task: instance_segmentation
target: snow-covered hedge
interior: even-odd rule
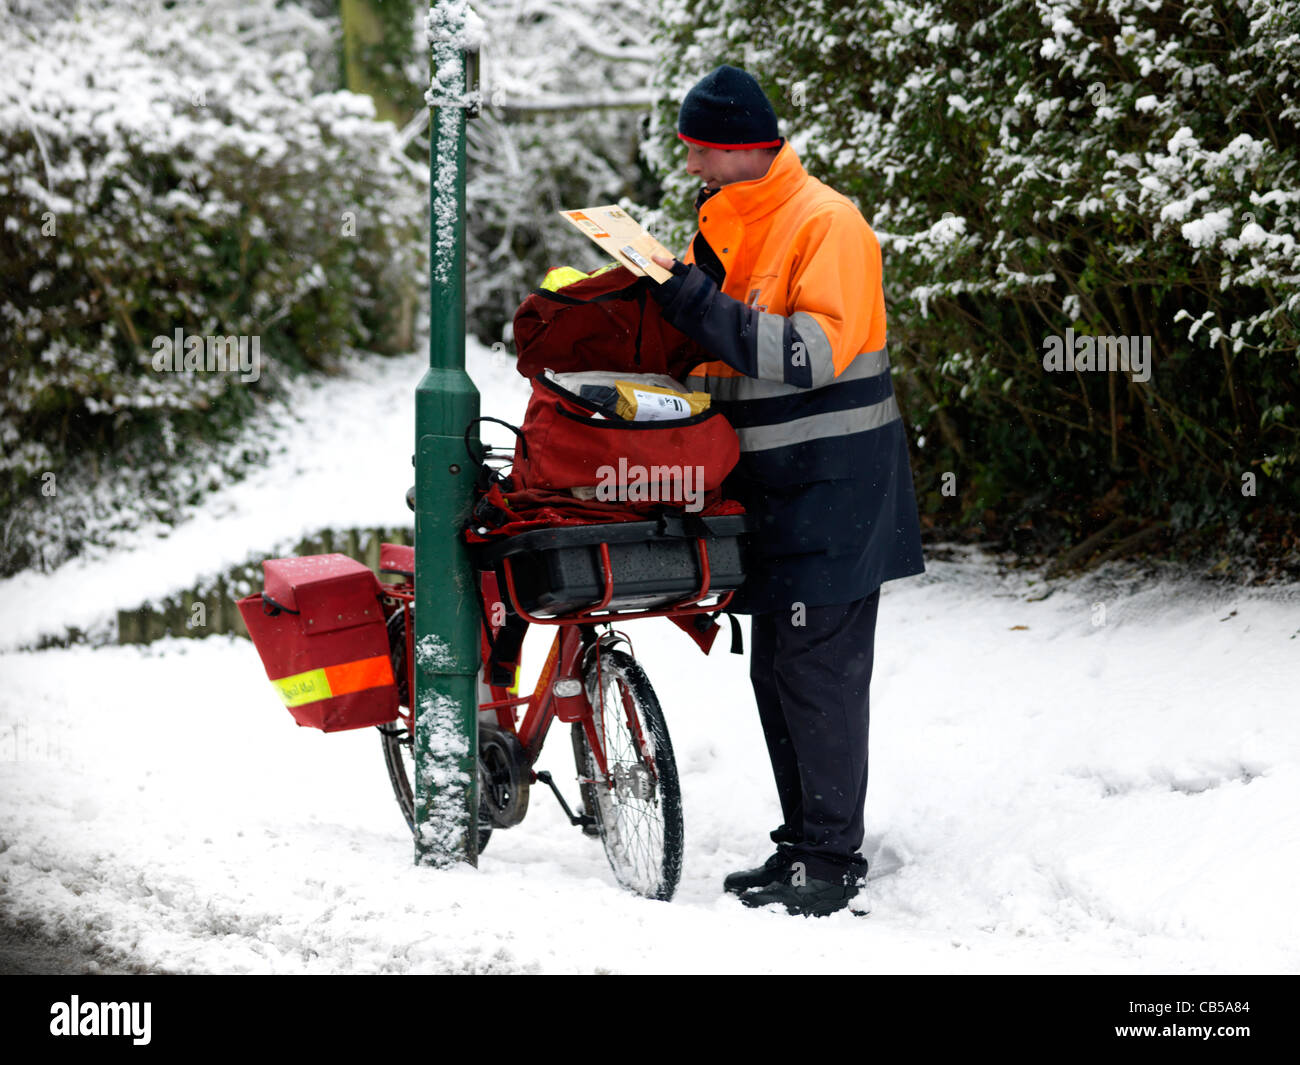
[[[808,170],[856,199],[882,241],[896,383],[919,439],[918,481],[931,509],[952,515],[953,500],[941,496],[942,471],[954,471],[968,515],[1008,499],[1041,510],[1108,496],[1107,507],[1188,524],[1210,517],[1232,518],[1300,502],[1300,8],[1296,0],[1220,0],[1183,5],[1150,0],[1017,0],[999,5],[890,0],[861,4],[800,0],[778,5],[750,0],[668,0],[660,81],[679,95],[719,61],[746,66],[762,80]],[[1044,370],[1045,340],[1074,334],[1152,338],[1150,380],[1120,373],[1051,373]],[[647,153],[670,189],[670,202],[689,204],[694,182],[682,174],[671,103],[660,109]],[[1243,495],[1243,474],[1255,475],[1257,496]]]
[[[172,450],[204,447],[253,406],[250,392],[275,381],[284,365],[324,367],[348,349],[393,350],[411,343],[397,332],[421,288],[426,172],[399,157],[391,124],[375,122],[369,98],[341,92],[317,93],[304,52],[249,40],[229,5],[212,5],[219,18],[205,19],[205,4],[175,6],[123,5],[41,25],[15,19],[0,30],[0,330],[0,507],[9,512],[0,544],[0,571],[60,558],[77,531],[42,528],[48,472],[82,482],[86,493],[101,491],[108,480],[141,495],[142,506],[164,512],[176,501],[159,487]],[[256,383],[245,374],[157,372],[155,337],[172,337],[178,328],[186,335],[258,338],[262,363]]]

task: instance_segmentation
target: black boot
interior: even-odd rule
[[[738,894],[754,888],[761,888],[788,878],[791,860],[786,846],[778,845],[777,851],[767,859],[762,866],[728,874],[724,880],[724,891]]]
[[[740,893],[741,902],[750,907],[760,907],[776,903],[784,906],[788,913],[806,916],[825,916],[849,906],[860,890],[858,881],[849,877],[831,881],[787,873],[783,880]],[[864,915],[868,909],[860,905],[851,911],[858,915]]]

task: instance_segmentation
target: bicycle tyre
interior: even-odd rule
[[[584,681],[597,733],[604,738],[613,783],[598,779],[595,760],[582,722],[573,725],[573,745],[585,812],[593,816],[615,879],[625,888],[649,898],[670,902],[678,886],[683,865],[684,829],[679,779],[666,722],[656,696],[643,670],[628,653],[617,650],[605,650],[598,659],[593,654],[584,668]],[[629,712],[636,721],[641,740],[629,725]]]
[[[413,788],[413,737],[404,720],[399,718],[387,725],[379,726],[385,762],[397,802],[410,831],[415,834],[415,816]],[[391,662],[399,693],[399,700],[403,706],[409,706],[410,701],[406,657],[405,615],[403,609],[398,609],[389,617],[387,624]],[[481,799],[479,813],[478,836],[478,850],[480,855],[486,847],[492,832],[491,820]],[[480,797],[486,794],[483,768],[480,763]]]

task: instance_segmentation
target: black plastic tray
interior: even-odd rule
[[[479,565],[496,570],[500,589],[506,594],[505,560],[509,560],[517,601],[511,605],[538,616],[561,616],[596,607],[605,593],[599,545],[607,543],[613,580],[613,596],[604,611],[657,610],[680,602],[698,592],[702,578],[697,540],[704,539],[710,575],[708,594],[719,594],[738,589],[744,581],[743,537],[749,525],[746,514],[680,518],[671,515],[655,521],[555,527],[527,532],[478,548]]]

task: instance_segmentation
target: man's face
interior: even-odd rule
[[[699,177],[709,189],[716,189],[729,183],[758,179],[766,174],[776,153],[763,149],[730,150],[706,147],[685,141],[688,150],[686,169],[689,174]]]

